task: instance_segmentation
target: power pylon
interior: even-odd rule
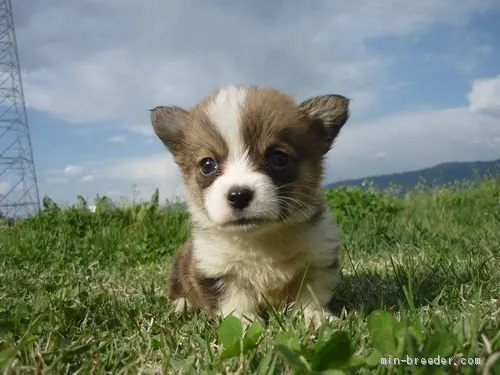
[[[27,116],[26,112],[14,24],[13,19],[12,5],[10,0],[0,0],[0,211],[3,216],[13,218],[30,216],[40,210],[40,201]]]

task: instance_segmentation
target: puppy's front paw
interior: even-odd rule
[[[185,312],[186,311],[191,311],[192,309],[192,305],[190,301],[184,298],[179,298],[173,301],[174,308],[175,306],[174,310],[176,314],[181,314]]]
[[[307,325],[312,325],[314,330],[318,329],[325,321],[330,323],[334,321],[334,316],[330,312],[320,309],[313,308],[309,307],[304,308],[303,312],[305,320]]]

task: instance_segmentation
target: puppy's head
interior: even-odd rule
[[[194,221],[199,225],[234,231],[270,227],[309,220],[320,209],[322,200],[321,185],[324,158],[349,115],[349,99],[339,95],[326,95],[314,97],[298,104],[290,96],[273,89],[242,85],[227,87],[216,91],[189,110],[173,106],[160,106],[152,110],[151,120],[156,134],[171,152],[180,168],[187,190],[190,210]]]

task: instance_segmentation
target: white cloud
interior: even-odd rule
[[[486,110],[500,110],[500,75],[493,78],[482,79],[478,79],[473,82],[472,90],[467,97],[469,101],[471,110],[477,111]]]
[[[331,89],[356,99],[353,104],[359,111],[375,104],[391,61],[388,55],[367,48],[366,42],[376,37],[418,35],[437,23],[462,26],[475,14],[486,11],[498,5],[495,0],[439,0],[424,0],[411,3],[393,0],[374,1],[366,0],[356,2],[319,0],[313,6],[305,2],[294,1],[270,5],[261,2],[221,3],[197,1],[193,3],[180,0],[139,2],[111,0],[104,2],[92,0],[73,1],[53,0],[44,7],[36,0],[27,0],[15,4],[19,18],[17,32],[25,69],[25,88],[28,106],[46,112],[69,122],[94,122],[126,119],[131,123],[145,120],[151,107],[160,104],[190,105],[217,86],[229,82],[244,81],[275,86],[298,96],[308,96]]]
[[[80,176],[83,172],[83,168],[81,166],[75,165],[69,165],[65,167],[63,171],[64,176],[71,177],[76,177]]]
[[[125,136],[119,135],[117,136],[113,136],[106,139],[106,142],[110,143],[119,144],[123,144],[127,142],[127,138]]]
[[[78,181],[83,182],[92,182],[95,180],[95,176],[85,167],[82,165],[69,165],[61,169],[43,170],[39,172],[40,177],[44,178],[45,183],[51,185],[59,185],[68,184],[72,182]]]

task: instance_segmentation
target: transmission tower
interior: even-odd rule
[[[11,0],[0,0],[0,211],[2,216],[14,218],[30,216],[40,210],[40,202],[38,188],[24,98],[13,18]]]

